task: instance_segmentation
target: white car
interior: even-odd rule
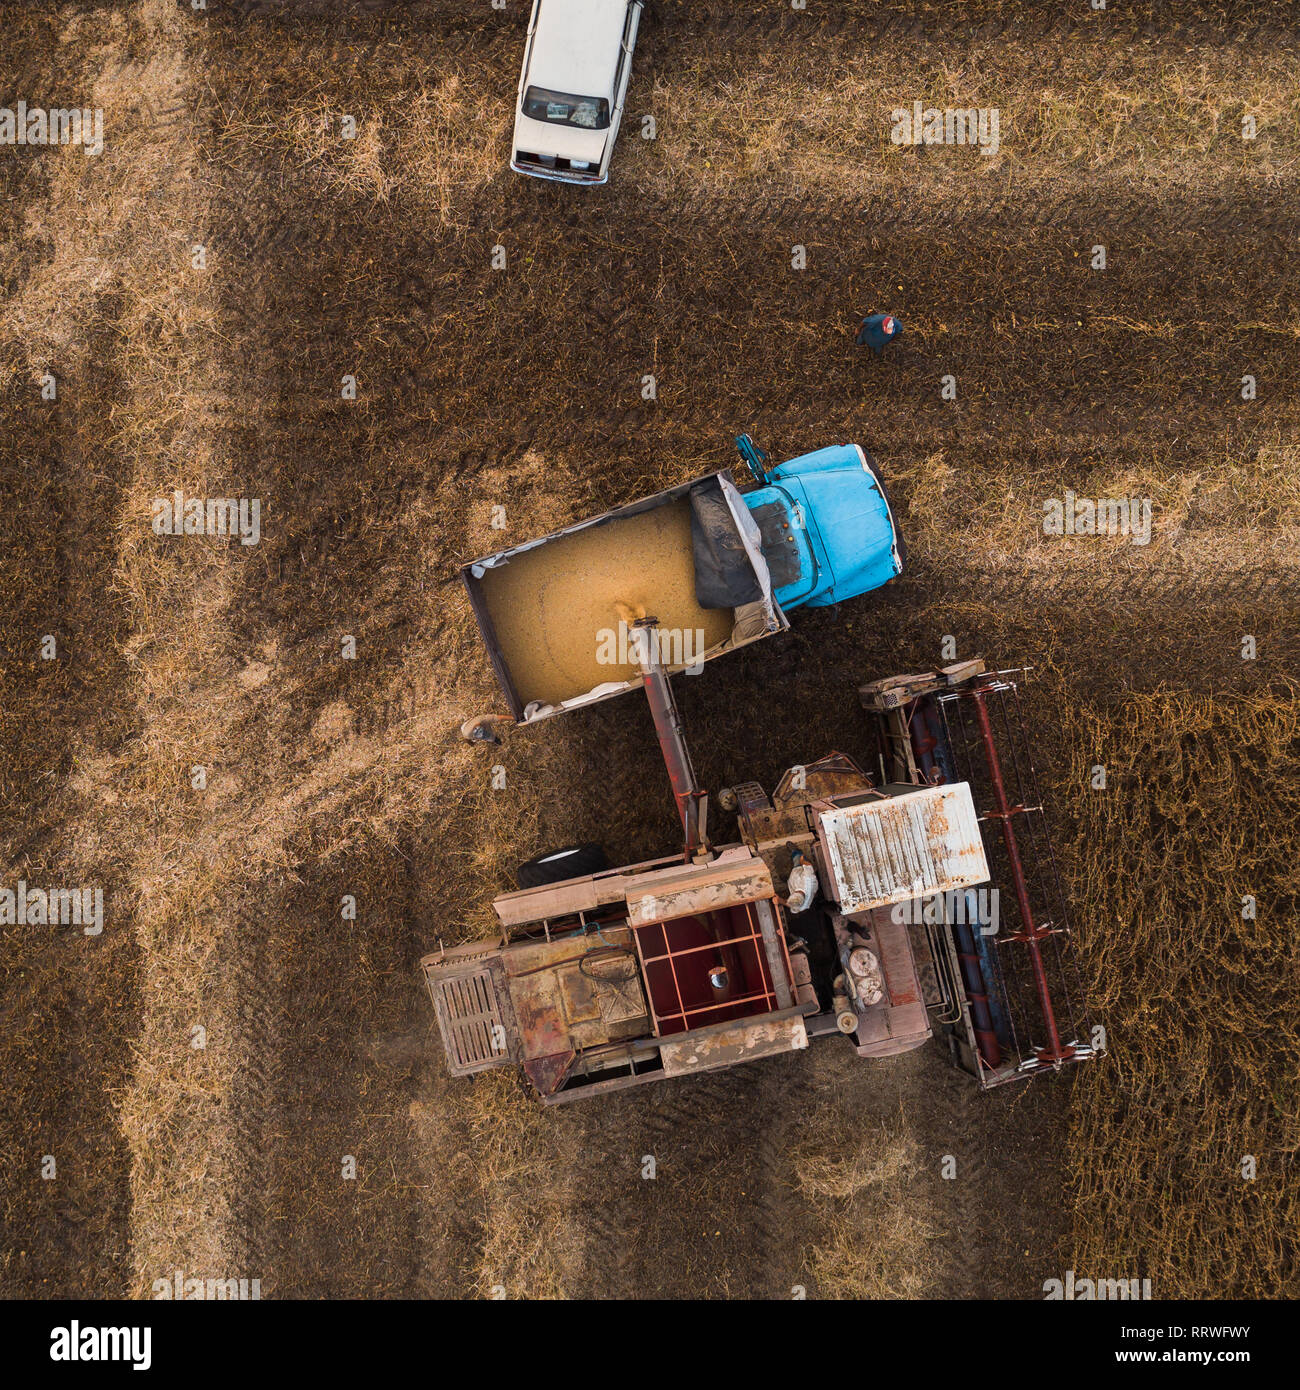
[[[595,185],[607,182],[609,160],[621,120],[643,0],[534,0],[518,96],[511,167],[516,172],[569,183]]]

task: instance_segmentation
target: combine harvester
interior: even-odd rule
[[[561,1103],[804,1048],[813,1039],[839,1035],[863,1057],[888,1057],[941,1037],[955,1062],[987,1088],[1088,1060],[1095,1053],[1069,963],[1070,930],[1010,672],[988,672],[981,660],[862,686],[870,733],[862,763],[838,752],[787,771],[770,798],[756,783],[727,788],[718,798],[737,817],[736,839],[717,847],[708,838],[707,794],[697,785],[652,615],[635,622],[635,654],[681,819],[685,847],[674,856],[610,870],[597,846],[572,846],[521,865],[519,889],[493,902],[500,930],[493,938],[432,953],[421,961],[453,1075],[518,1065],[544,1104]],[[819,891],[808,909],[788,914],[783,891],[796,850],[815,867]]]

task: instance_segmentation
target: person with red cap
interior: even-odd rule
[[[857,344],[871,347],[875,355],[879,356],[883,348],[901,334],[902,326],[894,316],[887,314],[873,314],[864,318],[855,340]]]

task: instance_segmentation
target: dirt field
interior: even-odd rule
[[[0,147],[0,882],[103,887],[105,930],[3,925],[0,1148],[5,1295],[146,1295],[159,1277],[259,1277],[267,1297],[366,1297],[889,1296],[1038,1298],[1051,1276],[1151,1277],[1157,1297],[1296,1294],[1297,796],[1300,749],[1300,362],[1294,252],[1300,228],[1300,16],[1292,4],[942,4],[660,0],[644,23],[610,185],[582,193],[513,176],[505,165],[528,6],[459,0],[180,5],[138,1],[4,8],[0,102],[103,107],[105,151]],[[452,1082],[414,964],[427,949],[479,935],[517,862],[554,845],[598,839],[617,863],[671,850],[676,818],[644,703],[631,696],[545,722],[486,755],[456,739],[458,722],[495,704],[495,689],[455,569],[475,557],[729,463],[742,428],[779,458],[853,439],[878,458],[911,553],[903,579],[677,680],[697,773],[714,788],[862,744],[859,682],[939,662],[942,642],[1036,672],[1026,694],[1107,1059],[1072,1075],[982,1097],[932,1049],[867,1064],[834,1043],[727,1072],[543,1113],[506,1074]],[[999,108],[1001,150],[891,147],[889,111],[912,104]],[[260,542],[154,534],[151,506],[182,494],[261,499]],[[1043,534],[1043,502],[1075,496],[1152,499],[1151,541]],[[887,307],[906,331],[879,362],[852,345],[858,316]]]

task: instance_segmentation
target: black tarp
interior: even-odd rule
[[[761,600],[763,592],[724,495],[715,481],[693,489],[690,494],[692,543],[694,563],[696,599],[700,607],[707,609],[733,608]]]

